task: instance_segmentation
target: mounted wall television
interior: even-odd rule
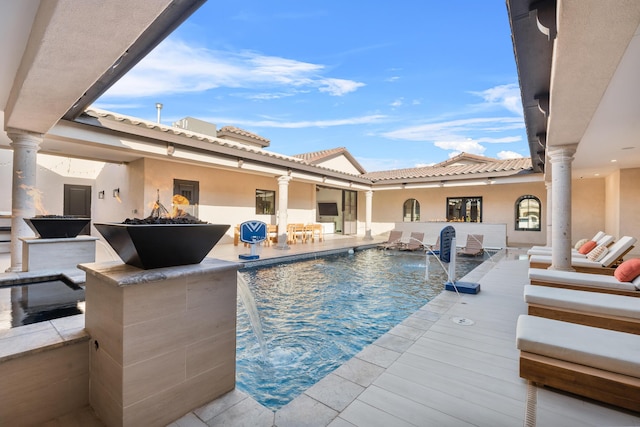
[[[318,203],[318,215],[321,216],[338,216],[338,210],[337,203],[333,202],[328,202],[324,203]]]

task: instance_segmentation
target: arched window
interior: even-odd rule
[[[526,231],[541,231],[541,204],[539,199],[532,195],[524,195],[517,199],[515,206],[515,230]]]
[[[420,206],[419,202],[415,199],[409,199],[404,202],[403,209],[403,222],[414,222],[420,220]]]

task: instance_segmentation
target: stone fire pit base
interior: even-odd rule
[[[117,262],[85,264],[79,267],[86,272],[86,303],[85,326],[90,335],[90,402],[100,419],[110,426],[164,426],[235,388],[236,339],[237,271],[241,264],[213,259],[206,259],[200,264],[150,270],[143,270]]]

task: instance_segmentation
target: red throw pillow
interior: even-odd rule
[[[578,251],[581,254],[585,254],[585,255],[595,248],[597,246],[597,242],[593,241],[589,241],[582,245]]]
[[[625,261],[618,266],[614,271],[614,275],[619,281],[624,282],[630,282],[640,275],[640,258],[634,258]]]

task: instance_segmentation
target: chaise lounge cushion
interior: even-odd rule
[[[579,248],[578,252],[584,255],[586,255],[587,254],[597,246],[597,243],[594,241],[589,241],[585,243]]]
[[[640,258],[636,258],[627,260],[622,263],[615,269],[614,274],[615,278],[622,282],[629,282],[633,281],[640,276]]]
[[[527,304],[533,304],[546,307],[582,312],[594,315],[615,316],[619,318],[640,319],[640,305],[636,298],[619,295],[597,293],[586,291],[531,285],[525,285],[524,290],[524,299]]]
[[[640,371],[640,361],[637,356],[640,352],[640,336],[621,332],[603,329],[527,315],[520,315],[518,319],[516,337],[519,350],[552,358],[630,376],[637,378]]]
[[[640,290],[640,276],[631,282],[621,282],[613,276],[607,275],[568,271],[554,270],[535,268],[529,268],[529,280],[553,284],[569,285],[598,288],[606,288],[630,291],[636,291]]]

